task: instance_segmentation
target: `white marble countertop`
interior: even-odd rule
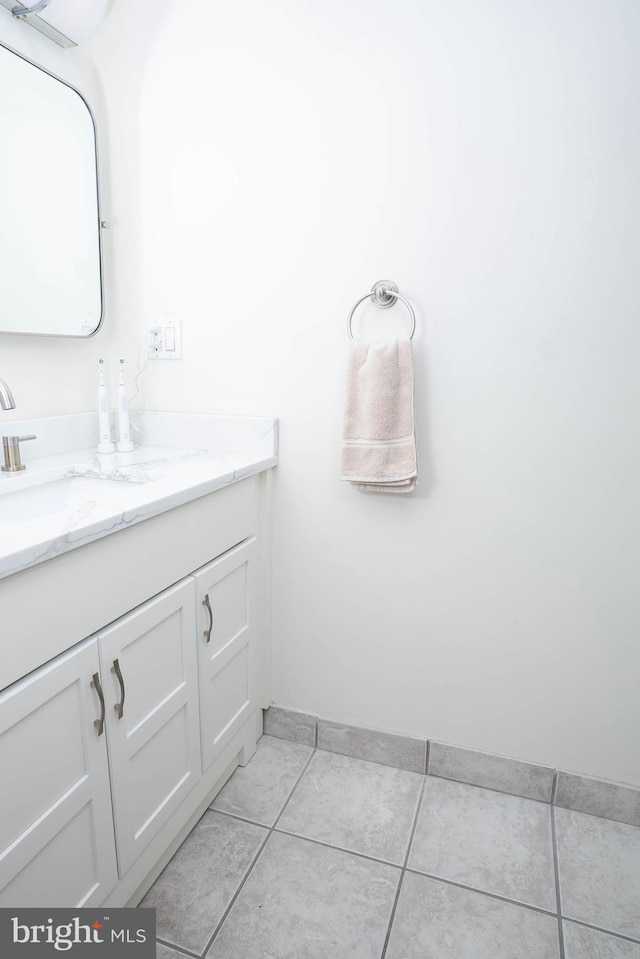
[[[21,450],[28,469],[18,474],[0,473],[0,579],[20,571],[275,466],[277,462],[277,422],[269,418],[147,413],[140,415],[141,442],[132,453],[96,454],[95,448],[65,449],[78,440],[93,437],[95,416],[88,414],[0,424],[4,435],[37,432],[41,448],[26,450],[36,444],[25,443]]]

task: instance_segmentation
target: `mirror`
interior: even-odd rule
[[[74,88],[0,44],[0,332],[89,337],[100,327],[103,309],[96,140],[93,117],[84,99]]]

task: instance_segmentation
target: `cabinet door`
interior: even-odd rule
[[[257,616],[257,544],[255,539],[250,539],[226,553],[194,574],[197,589],[200,719],[203,772],[207,769],[220,751],[240,727],[255,707],[255,679]]]
[[[138,608],[98,634],[99,649],[107,703],[107,735],[119,870],[121,877],[179,805],[200,777],[195,635],[194,582],[189,577]]]
[[[74,907],[99,905],[117,881],[117,874],[105,737],[93,724],[102,715],[97,687],[91,688],[92,678],[98,671],[98,656],[96,639],[85,641],[0,694],[0,768],[3,772],[0,793],[0,907]]]

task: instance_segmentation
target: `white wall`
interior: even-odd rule
[[[0,376],[6,380],[15,396],[17,407],[14,411],[0,411],[0,432],[6,432],[5,425],[14,420],[88,410],[96,407],[97,359],[107,357],[113,347],[114,333],[110,301],[106,299],[106,325],[93,337],[85,340],[68,338],[21,336],[0,333]],[[79,89],[90,104],[98,125],[103,209],[109,201],[109,161],[106,142],[106,117],[89,44],[75,49],[63,49],[44,37],[31,27],[14,19],[7,9],[0,7],[0,43],[25,56]],[[112,284],[112,262],[109,236],[104,236],[106,280]],[[47,177],[47,156],[41,157],[42,177]]]
[[[277,477],[275,565],[275,699],[280,704],[347,721],[431,737],[640,785],[638,526],[638,295],[640,118],[637,111],[640,8],[636,0],[322,0],[254,0],[224,5],[144,1],[117,5],[95,41],[111,136],[117,348],[131,355],[147,324],[168,312],[184,322],[184,361],[151,365],[144,381],[151,408],[272,413],[281,417],[281,462]],[[381,278],[394,278],[418,310],[415,352],[420,484],[408,497],[356,494],[338,481],[346,318],[353,302]],[[407,328],[400,307],[379,316],[363,309],[360,328],[391,337]]]

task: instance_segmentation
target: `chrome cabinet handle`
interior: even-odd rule
[[[120,685],[121,697],[120,702],[114,705],[114,709],[119,720],[123,717],[123,710],[125,699],[125,689],[124,682],[118,659],[117,657],[113,662],[112,671],[116,676]]]
[[[97,730],[98,736],[102,735],[104,730],[105,712],[105,700],[99,678],[99,674],[95,673],[92,678],[92,682],[90,684],[91,688],[96,689],[100,701],[101,713],[100,718],[94,721],[94,726]]]
[[[206,594],[202,604],[207,608],[209,614],[210,620],[208,629],[204,629],[204,634],[206,638],[206,642],[209,643],[211,638],[211,634],[213,626],[213,614],[208,594]]]

